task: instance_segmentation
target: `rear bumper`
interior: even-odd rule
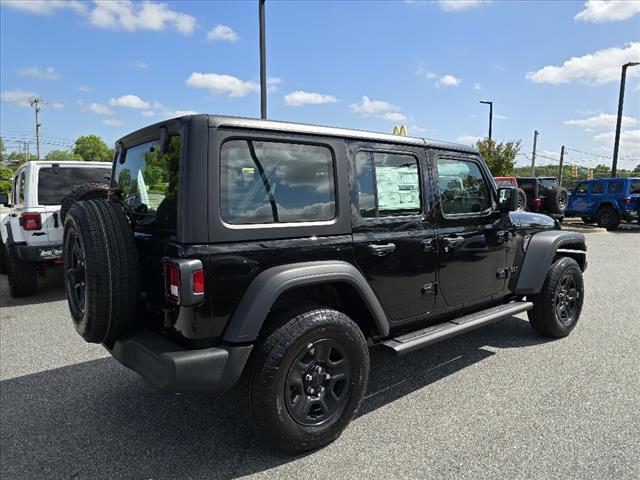
[[[40,246],[31,246],[24,244],[13,244],[12,249],[20,259],[26,262],[37,262],[45,260],[52,260],[61,258],[62,254],[62,245],[53,245],[38,247]]]
[[[161,335],[147,329],[139,329],[124,336],[116,341],[112,348],[105,346],[116,359],[125,366],[135,371],[162,390],[168,392],[223,392],[234,386],[240,378],[253,346],[222,346],[196,350],[187,350],[177,345]]]

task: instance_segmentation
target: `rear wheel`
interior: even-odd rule
[[[613,208],[609,207],[603,207],[598,211],[596,219],[598,227],[605,228],[608,230],[615,230],[619,225],[620,221],[620,217],[618,213]]]
[[[277,448],[289,452],[303,452],[321,447],[335,440],[346,427],[361,404],[366,388],[369,371],[369,356],[365,338],[356,323],[343,313],[328,309],[313,309],[297,315],[284,313],[279,318],[271,320],[279,326],[256,345],[245,379],[245,399],[249,417],[259,435]]]
[[[544,336],[555,338],[565,337],[571,332],[578,322],[582,310],[584,292],[582,272],[576,261],[571,258],[565,257],[559,259],[551,265],[540,293],[530,298],[535,307],[527,312],[531,326],[539,333]]]
[[[11,295],[15,298],[34,295],[37,291],[38,285],[38,276],[37,263],[24,261],[20,259],[12,249],[6,249],[6,257],[8,280]]]
[[[97,343],[113,341],[135,324],[139,279],[137,255],[133,235],[126,217],[120,208],[105,200],[97,199],[76,202],[68,212],[65,223],[63,252],[66,290],[71,315],[77,332],[88,342]]]

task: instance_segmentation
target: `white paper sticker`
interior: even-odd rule
[[[376,170],[379,210],[399,210],[420,209],[420,198],[419,179],[418,172],[416,167],[392,167],[378,166]]]

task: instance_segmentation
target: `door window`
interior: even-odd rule
[[[624,182],[622,181],[612,181],[614,182],[609,182],[608,187],[608,193],[611,194],[619,194],[623,192],[624,188]]]
[[[575,194],[580,195],[584,195],[587,193],[589,186],[590,185],[586,182],[581,182],[583,183],[578,184],[574,192]]]
[[[357,189],[358,211],[363,218],[414,215],[421,214],[421,199],[419,171],[417,158],[412,155],[406,154],[360,151],[356,155],[355,160],[357,176]]]
[[[603,192],[603,184],[602,182],[592,183],[592,188],[591,193],[594,194],[602,194]]]
[[[25,175],[24,170],[19,176],[16,183],[16,199],[15,204],[21,205],[24,204],[25,192]]]
[[[489,186],[483,176],[478,165],[474,162],[460,159],[444,158],[439,158],[437,162],[438,174],[438,181],[442,210],[445,215],[482,213],[490,209],[492,205]]]
[[[630,183],[630,189],[629,193],[632,194],[640,194],[640,180],[632,180]]]

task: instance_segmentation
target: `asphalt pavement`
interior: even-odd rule
[[[37,296],[16,300],[8,296],[6,276],[0,276],[0,471],[1,479],[184,479],[253,477],[257,478],[348,479],[354,478],[547,479],[640,479],[640,304],[638,300],[638,273],[640,269],[640,228],[626,226],[617,233],[571,223],[587,234],[589,267],[585,275],[586,296],[582,316],[574,332],[566,339],[550,341],[535,334],[522,315],[400,358],[372,348],[369,390],[361,411],[341,437],[329,447],[307,455],[293,456],[276,453],[260,442],[243,420],[239,390],[222,395],[165,395],[108,356],[101,347],[84,343],[72,327],[59,273],[45,279]]]

